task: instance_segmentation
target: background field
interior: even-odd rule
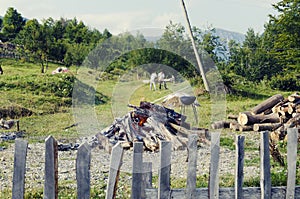
[[[30,143],[43,142],[48,135],[52,135],[61,142],[70,142],[82,136],[75,127],[65,130],[64,128],[69,126],[75,123],[72,106],[72,81],[76,73],[75,68],[70,67],[70,74],[63,74],[51,75],[51,71],[60,66],[56,64],[49,64],[47,72],[41,75],[39,66],[34,64],[18,62],[14,60],[1,59],[1,63],[4,71],[4,75],[0,76],[0,97],[1,95],[0,108],[4,109],[12,107],[16,110],[23,108],[32,111],[32,115],[21,117],[17,111],[14,119],[20,120],[20,130],[26,131],[25,137]],[[284,92],[270,89],[262,83],[258,85],[240,85],[234,89],[241,91],[234,95],[228,94],[226,97],[226,114],[233,114],[237,115],[240,112],[248,110],[268,97],[275,94],[280,93],[287,96],[293,92]],[[102,127],[106,127],[112,123],[114,119],[112,111],[112,101],[114,90],[119,83],[117,80],[97,81],[96,96],[97,99],[94,108],[98,120]],[[177,89],[181,85],[175,84],[168,84],[169,89],[165,90],[149,91],[149,84],[141,84],[131,95],[128,103],[138,105],[141,100],[161,102],[163,98]],[[258,150],[259,133],[255,132],[233,132],[229,130],[222,130],[221,146],[234,151],[234,142],[236,134],[242,134],[246,136],[246,141],[245,146],[247,151],[254,151]],[[210,111],[211,103],[210,96],[207,94],[198,95],[198,100],[201,106],[198,109],[199,123],[194,125],[200,127],[210,129],[211,117]],[[283,185],[286,181],[286,168],[280,167],[277,163],[272,161],[272,184],[277,185]],[[233,175],[221,176],[221,186],[233,186]],[[172,187],[181,187],[185,186],[185,180],[180,178],[172,180]],[[245,180],[245,185],[250,186],[259,186],[259,178],[254,178]],[[259,158],[255,158],[245,160],[245,165],[259,165]],[[207,179],[203,176],[199,176],[198,180],[203,182],[201,186],[205,186]],[[191,108],[187,113],[189,120],[193,123]],[[60,195],[70,194],[68,190],[62,190]],[[86,136],[91,136],[103,129],[98,129]],[[0,145],[8,147],[12,143],[5,143],[1,142]],[[282,151],[285,152],[285,143],[281,143]],[[7,132],[13,130],[5,130],[1,129],[0,132]],[[37,195],[41,194],[41,190],[36,190]],[[175,111],[180,111],[177,107]],[[93,191],[97,194],[97,189]],[[192,88],[196,91],[198,88]],[[299,185],[299,178],[297,182]]]

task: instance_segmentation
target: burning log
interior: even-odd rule
[[[180,114],[171,109],[155,104],[148,102],[140,102],[140,106],[128,105],[130,107],[134,109],[127,114],[121,118],[115,119],[112,125],[103,130],[97,134],[100,142],[103,148],[109,151],[114,144],[121,142],[123,147],[127,149],[132,147],[134,141],[139,141],[143,142],[146,150],[155,151],[159,149],[160,140],[164,140],[171,141],[174,149],[178,150],[186,148],[189,134],[191,130],[190,131],[180,124],[185,124],[186,116]]]

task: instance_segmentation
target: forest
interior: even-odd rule
[[[41,67],[41,72],[44,73],[50,61],[70,67],[79,67],[90,52],[98,45],[108,39],[114,43],[123,43],[142,46],[144,50],[132,51],[116,59],[107,69],[108,78],[125,73],[126,70],[144,63],[159,63],[172,66],[180,71],[180,65],[187,64],[185,60],[163,49],[175,48],[179,51],[185,51],[191,48],[191,43],[185,28],[182,24],[170,21],[166,26],[162,35],[157,41],[148,41],[141,32],[134,35],[128,32],[118,35],[112,35],[106,28],[102,32],[91,28],[78,19],[63,19],[55,20],[50,17],[40,22],[36,19],[26,19],[15,8],[9,7],[0,22],[0,37],[1,43],[0,54],[2,58],[13,52],[13,56],[21,61],[39,63]],[[273,89],[289,91],[300,90],[300,0],[282,0],[272,6],[279,14],[270,16],[262,34],[258,34],[250,27],[245,34],[245,40],[241,43],[234,41],[224,41],[216,35],[213,27],[202,30],[193,26],[193,34],[199,52],[206,52],[215,63],[229,92],[235,92],[234,85],[249,82],[256,84],[263,83]],[[185,75],[191,78],[196,75],[188,70]],[[201,84],[201,80],[196,83]]]

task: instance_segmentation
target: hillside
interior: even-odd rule
[[[244,39],[245,39],[245,35],[240,33],[235,32],[222,29],[218,28],[216,28],[216,35],[219,36],[221,40],[226,41],[233,40],[239,43],[243,43]]]

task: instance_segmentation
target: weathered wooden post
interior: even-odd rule
[[[143,165],[142,183],[142,189],[141,187],[142,191],[142,195],[141,198],[147,198],[145,189],[153,188],[152,187],[152,162],[144,162]]]
[[[197,172],[196,174],[197,166],[197,149],[198,135],[194,134],[190,135],[189,134],[188,147],[188,168],[187,179],[186,194],[186,198],[193,199],[197,198],[196,197],[196,180]]]
[[[76,170],[77,190],[77,198],[84,199],[89,199],[90,197],[90,170],[91,154],[91,150],[88,144],[86,142],[83,144],[78,148],[76,162]]]
[[[243,171],[244,163],[244,144],[245,136],[236,135],[236,161],[235,180],[235,199],[242,199],[244,198],[243,193],[243,181],[244,175]]]
[[[296,128],[291,128],[287,129],[288,142],[287,143],[287,159],[288,173],[287,184],[286,199],[293,199],[295,196],[295,190],[296,178],[296,174],[297,166],[296,168],[297,160],[297,155],[298,135],[298,129]]]
[[[133,156],[132,175],[131,199],[141,199],[142,197],[142,189],[141,191],[142,186],[142,182],[143,164],[143,159],[142,155],[143,151],[143,143],[141,142],[134,142],[133,145]]]
[[[210,177],[209,178],[209,185],[208,190],[209,194],[209,198],[213,198],[215,199],[219,198],[219,161],[220,143],[220,132],[213,132],[215,133],[211,133],[211,159],[209,173]]]
[[[44,192],[44,199],[57,199],[58,197],[58,151],[57,142],[52,136],[48,136],[50,137],[46,138],[45,145],[45,173]]]
[[[261,132],[260,137],[260,160],[261,158],[260,167],[260,176],[261,198],[264,199],[270,199],[271,197],[271,182],[270,163],[270,159],[269,140],[269,132],[267,131],[263,132]]]
[[[160,199],[168,199],[171,190],[170,187],[170,182],[171,162],[171,156],[172,146],[171,142],[165,141],[161,141],[160,144],[160,165],[159,170],[158,197]]]
[[[122,164],[123,154],[123,148],[120,143],[117,143],[112,149],[112,151],[110,161],[110,167],[109,176],[106,194],[106,199],[112,199],[116,197],[117,184],[118,182],[120,169]]]
[[[25,185],[25,174],[26,162],[27,150],[28,142],[25,140],[16,139],[15,142],[14,164],[13,181],[12,195],[12,199],[20,199],[24,198],[24,193],[25,193],[24,189]]]

